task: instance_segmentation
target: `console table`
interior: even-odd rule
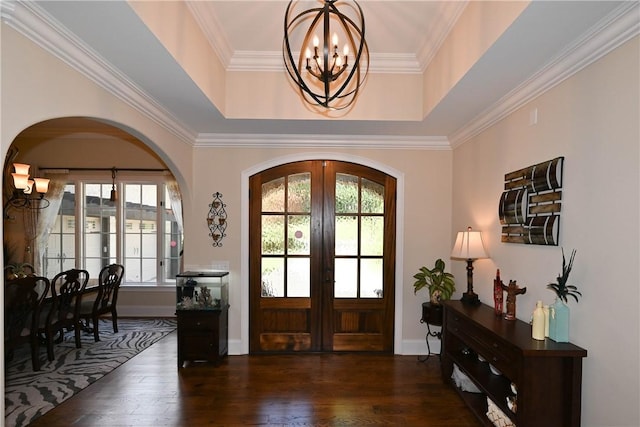
[[[570,343],[558,343],[548,338],[543,341],[531,339],[531,325],[519,320],[509,321],[495,315],[493,308],[483,304],[476,306],[465,305],[460,301],[445,301],[442,335],[441,365],[443,380],[450,382],[454,363],[480,389],[481,393],[464,392],[456,388],[467,405],[486,426],[493,426],[486,416],[488,396],[518,427],[579,427],[581,414],[582,358],[587,357],[587,351]],[[516,397],[517,407],[514,413],[509,408],[506,399]],[[498,375],[491,372],[490,364],[502,374]],[[517,395],[512,392],[512,383],[515,387]]]

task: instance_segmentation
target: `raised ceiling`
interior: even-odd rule
[[[406,107],[406,117],[386,116],[388,112],[352,114],[332,117],[307,111],[291,87],[274,89],[266,87],[248,94],[230,89],[232,80],[250,77],[267,85],[285,75],[281,51],[284,14],[288,1],[215,1],[185,2],[65,1],[3,2],[2,13],[6,22],[146,114],[154,116],[182,138],[193,144],[239,143],[248,145],[260,140],[322,136],[324,141],[348,137],[354,143],[383,139],[401,144],[434,145],[461,142],[599,57],[638,31],[637,18],[637,1],[564,1],[502,2],[505,6],[520,7],[522,11],[439,98],[426,108],[427,99]],[[384,102],[396,88],[423,76],[450,36],[462,22],[468,3],[456,1],[384,1],[360,0],[366,22],[366,36],[371,54],[371,75],[383,80],[385,85],[367,84],[363,103],[373,100]],[[220,64],[221,75],[211,74],[212,85],[224,82],[224,97],[216,97],[181,55],[197,55],[203,61]],[[186,43],[176,46],[163,34],[163,30],[181,23],[193,23],[188,31],[198,30],[208,46]],[[286,106],[286,112],[274,100],[258,113],[245,106],[261,105],[266,97],[276,98],[273,93],[294,97]],[[158,25],[161,6],[187,12],[189,16],[174,13],[161,18],[176,20]],[[417,97],[424,98],[428,90],[416,85]],[[494,17],[487,16],[479,24],[490,25]],[[461,50],[448,53],[455,57],[468,55]]]

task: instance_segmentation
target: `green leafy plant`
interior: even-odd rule
[[[17,263],[11,263],[5,266],[5,275],[8,280],[12,280],[18,278],[22,278],[34,274],[34,268],[31,264],[27,263],[21,263],[15,262]]]
[[[576,253],[575,248],[572,252],[568,264],[566,261],[563,249],[562,252],[562,272],[558,275],[556,283],[548,283],[547,288],[552,290],[556,293],[557,297],[564,301],[565,303],[568,302],[568,296],[573,297],[578,303],[578,296],[582,296],[581,292],[578,291],[576,286],[567,284],[571,270],[572,270],[574,260]]]
[[[413,276],[416,280],[414,284],[414,294],[425,287],[427,287],[429,291],[430,302],[435,305],[439,305],[441,300],[446,300],[450,299],[455,289],[454,277],[451,273],[445,272],[445,262],[441,259],[437,259],[432,270],[424,266],[420,268],[418,273]]]

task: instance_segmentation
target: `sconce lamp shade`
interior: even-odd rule
[[[48,192],[48,189],[50,180],[45,178],[34,178],[35,184],[36,192],[43,194]]]
[[[472,231],[470,226],[466,231],[458,232],[457,236],[451,255],[452,258],[467,259],[475,259],[488,258],[488,255],[484,247],[482,236],[480,231]]]
[[[27,174],[12,173],[13,178],[14,186],[17,189],[24,190],[28,188],[29,186],[29,175]]]
[[[15,163],[13,164],[15,172],[15,173],[21,175],[27,175],[28,177],[29,173],[30,165],[26,164]]]

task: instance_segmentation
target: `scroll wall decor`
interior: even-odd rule
[[[207,217],[207,224],[210,231],[209,235],[213,240],[213,246],[218,247],[222,246],[222,239],[226,236],[225,232],[227,225],[227,216],[225,208],[227,206],[222,201],[222,194],[218,192],[213,194],[213,201],[209,205],[210,208]]]
[[[559,157],[554,159],[531,166],[506,174],[504,189],[499,204],[499,216],[502,227],[501,242],[543,245],[558,245],[562,194],[562,177],[564,157]]]

